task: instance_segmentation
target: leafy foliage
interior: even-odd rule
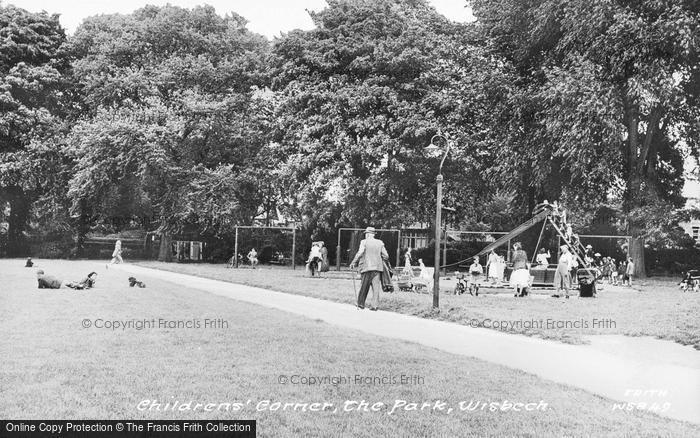
[[[69,39],[54,16],[34,14],[12,6],[0,7],[0,219],[8,222],[8,243],[15,253],[28,226],[50,233],[73,232],[79,245],[91,227],[113,232],[134,227],[167,234],[192,231],[207,237],[226,237],[233,227],[281,211],[301,222],[305,236],[327,237],[337,226],[400,226],[429,222],[434,215],[435,181],[441,157],[428,156],[424,149],[434,139],[448,155],[443,166],[445,205],[455,209],[453,220],[470,229],[509,229],[526,216],[537,201],[559,199],[578,228],[593,230],[601,217],[612,217],[605,232],[625,231],[658,248],[689,244],[675,224],[683,218],[683,165],[686,157],[700,158],[700,4],[691,0],[472,0],[477,23],[460,24],[447,21],[424,0],[328,0],[328,7],[311,15],[317,29],[291,32],[270,42],[246,29],[246,20],[235,14],[219,17],[211,7],[148,6],[126,15],[104,15],[88,18]]]
[[[31,215],[31,204],[44,191],[49,192],[60,171],[56,166],[61,164],[53,149],[42,144],[56,129],[66,111],[66,99],[68,84],[65,76],[67,69],[67,60],[62,50],[66,35],[60,26],[56,15],[34,14],[15,7],[0,5],[0,210],[5,210],[5,205],[9,205],[7,237],[7,254],[20,255],[26,249],[24,232],[28,225]]]
[[[193,226],[215,234],[235,222],[248,222],[255,214],[258,187],[250,183],[250,166],[255,164],[258,152],[266,143],[269,101],[259,89],[265,84],[263,65],[267,48],[265,39],[249,32],[242,17],[234,15],[219,17],[211,7],[197,7],[191,10],[170,6],[161,7],[149,6],[130,14],[92,17],[82,24],[71,43],[72,52],[76,58],[75,69],[80,81],[85,116],[71,132],[69,152],[77,161],[76,172],[69,185],[74,211],[121,228],[140,218],[146,228],[152,223],[162,231],[177,231]],[[223,211],[233,211],[235,216],[221,215]]]
[[[285,169],[290,182],[289,196],[298,214],[312,222],[322,215],[333,217],[337,224],[394,226],[425,220],[434,208],[434,181],[439,161],[423,153],[434,133],[448,135],[454,147],[444,170],[448,202],[465,214],[483,184],[477,166],[484,158],[478,149],[490,122],[489,101],[504,91],[507,81],[498,64],[468,43],[469,32],[466,26],[449,22],[424,1],[384,1],[330,1],[327,9],[311,15],[318,28],[308,32],[293,32],[276,41],[273,50],[273,90],[279,94],[280,103],[276,114],[280,121],[275,138],[285,150]]]
[[[512,64],[519,77],[510,118],[512,125],[499,132],[506,146],[501,154],[500,174],[511,172],[518,174],[521,186],[529,190],[532,201],[560,197],[583,213],[615,196],[624,202],[630,232],[640,236],[649,235],[644,214],[682,207],[682,157],[686,152],[698,157],[699,79],[700,8],[696,2],[684,0],[644,1],[600,0],[583,2],[538,0],[523,2],[508,0],[474,0],[473,5],[482,39],[492,52]]]

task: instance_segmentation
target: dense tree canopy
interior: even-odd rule
[[[89,230],[115,232],[132,227],[161,233],[166,246],[169,234],[186,231],[219,237],[263,214],[269,217],[279,210],[299,221],[308,232],[322,234],[341,226],[404,226],[432,221],[435,202],[435,180],[441,160],[424,152],[433,137],[443,150],[451,146],[444,168],[446,205],[456,210],[451,221],[464,227],[495,230],[512,228],[538,201],[560,199],[578,228],[590,230],[602,215],[614,218],[605,231],[634,234],[633,257],[640,257],[644,241],[657,247],[679,245],[683,239],[676,222],[689,217],[682,194],[684,159],[700,156],[700,3],[690,0],[472,0],[476,23],[454,23],[439,14],[424,0],[329,0],[327,8],[311,14],[316,29],[292,32],[270,41],[247,30],[245,19],[233,13],[220,17],[212,7],[148,6],[126,15],[103,15],[87,18],[68,39],[55,16],[0,6],[0,220],[10,253],[18,254],[25,229],[68,230],[78,249]]]
[[[7,251],[11,256],[20,253],[25,245],[24,232],[31,217],[31,204],[45,191],[49,191],[45,177],[52,178],[51,169],[46,168],[47,162],[52,161],[51,152],[42,146],[42,142],[56,127],[65,113],[67,81],[65,75],[68,66],[66,57],[62,49],[66,36],[58,21],[58,15],[50,16],[44,13],[36,14],[11,6],[0,5],[0,220],[5,213],[5,205],[9,205],[7,237]]]
[[[689,153],[697,158],[700,147],[699,125],[700,69],[698,50],[700,42],[700,3],[688,0],[643,1],[601,0],[582,2],[564,0],[548,1],[476,0],[472,3],[483,40],[493,52],[513,65],[519,76],[513,108],[517,111],[511,118],[516,129],[501,130],[506,146],[503,151],[502,170],[529,169],[519,172],[521,184],[529,189],[532,199],[562,198],[582,212],[616,195],[625,211],[625,230],[638,237],[654,238],[651,214],[666,212],[683,206],[682,190],[683,156]],[[641,243],[638,239],[633,257],[642,258]]]
[[[106,15],[87,19],[77,31],[71,42],[76,77],[80,83],[84,116],[75,126],[69,138],[68,152],[76,161],[75,173],[70,182],[70,194],[75,212],[93,220],[109,222],[118,227],[142,217],[144,227],[156,226],[163,232],[181,230],[189,225],[214,234],[227,224],[251,221],[261,201],[257,188],[250,183],[249,168],[256,164],[258,153],[266,144],[269,121],[268,99],[261,90],[266,80],[263,66],[266,59],[267,43],[264,38],[247,31],[244,18],[234,15],[219,17],[211,7],[199,7],[189,10],[172,6],[159,7],[149,6],[126,16]]]
[[[330,1],[327,9],[312,15],[318,29],[308,32],[294,32],[275,42],[272,75],[273,90],[279,94],[277,141],[283,145],[296,207],[306,216],[325,215],[330,211],[341,212],[338,223],[398,226],[426,220],[432,211],[434,184],[439,159],[425,156],[423,150],[437,132],[448,137],[454,146],[445,169],[449,202],[464,212],[484,184],[477,170],[481,159],[477,134],[485,131],[491,121],[488,107],[492,99],[503,92],[505,76],[494,61],[484,56],[480,48],[469,45],[469,32],[466,26],[449,22],[424,1],[384,1]]]

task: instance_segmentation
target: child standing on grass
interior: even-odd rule
[[[607,257],[603,257],[603,261],[601,262],[600,269],[601,270],[603,275],[603,279],[609,283],[607,284],[612,284],[612,282],[610,279],[610,261]]]
[[[483,269],[480,263],[479,257],[475,257],[473,263],[469,269],[469,285],[468,287],[470,295],[474,295],[478,296],[479,289],[481,276],[483,273]]]
[[[617,276],[617,263],[616,263],[614,258],[610,257],[608,261],[610,273],[610,279],[609,277],[610,284],[614,285],[618,285]]]
[[[628,261],[626,269],[626,277],[628,285],[629,286],[631,287],[632,285],[633,276],[634,272],[635,265],[632,258],[629,258]]]
[[[570,270],[573,262],[573,257],[569,250],[567,245],[562,245],[560,249],[561,253],[558,260],[557,269],[555,272],[554,281],[556,296],[561,297],[561,290],[563,289],[565,293],[565,297],[569,299],[569,291],[571,284]]]
[[[621,286],[624,286],[626,283],[626,270],[627,268],[625,260],[621,260],[619,264],[617,269],[618,279]]]
[[[247,255],[247,257],[252,267],[254,268],[258,265],[258,261],[257,252],[254,247],[252,248]]]

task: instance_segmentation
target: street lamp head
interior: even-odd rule
[[[429,145],[424,148],[425,152],[429,154],[430,155],[435,155],[440,152],[440,148],[433,143],[431,141],[430,145]]]
[[[434,157],[440,156],[443,151],[443,148],[437,145],[444,143],[448,150],[450,145],[446,137],[440,134],[436,134],[432,136],[429,145],[424,148],[424,151],[430,156],[436,156]]]
[[[425,152],[434,157],[439,157],[443,150],[434,143],[437,138],[441,138],[445,142],[446,148],[442,157],[438,173],[441,174],[443,165],[446,158],[450,150],[450,144],[448,140],[443,135],[437,134],[432,137],[429,145],[424,148]]]

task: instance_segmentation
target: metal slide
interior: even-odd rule
[[[501,237],[492,243],[488,245],[477,254],[473,258],[479,257],[490,252],[491,250],[499,247],[521,234],[548,217],[552,211],[545,209],[540,212],[527,221],[517,227],[507,234]]]

